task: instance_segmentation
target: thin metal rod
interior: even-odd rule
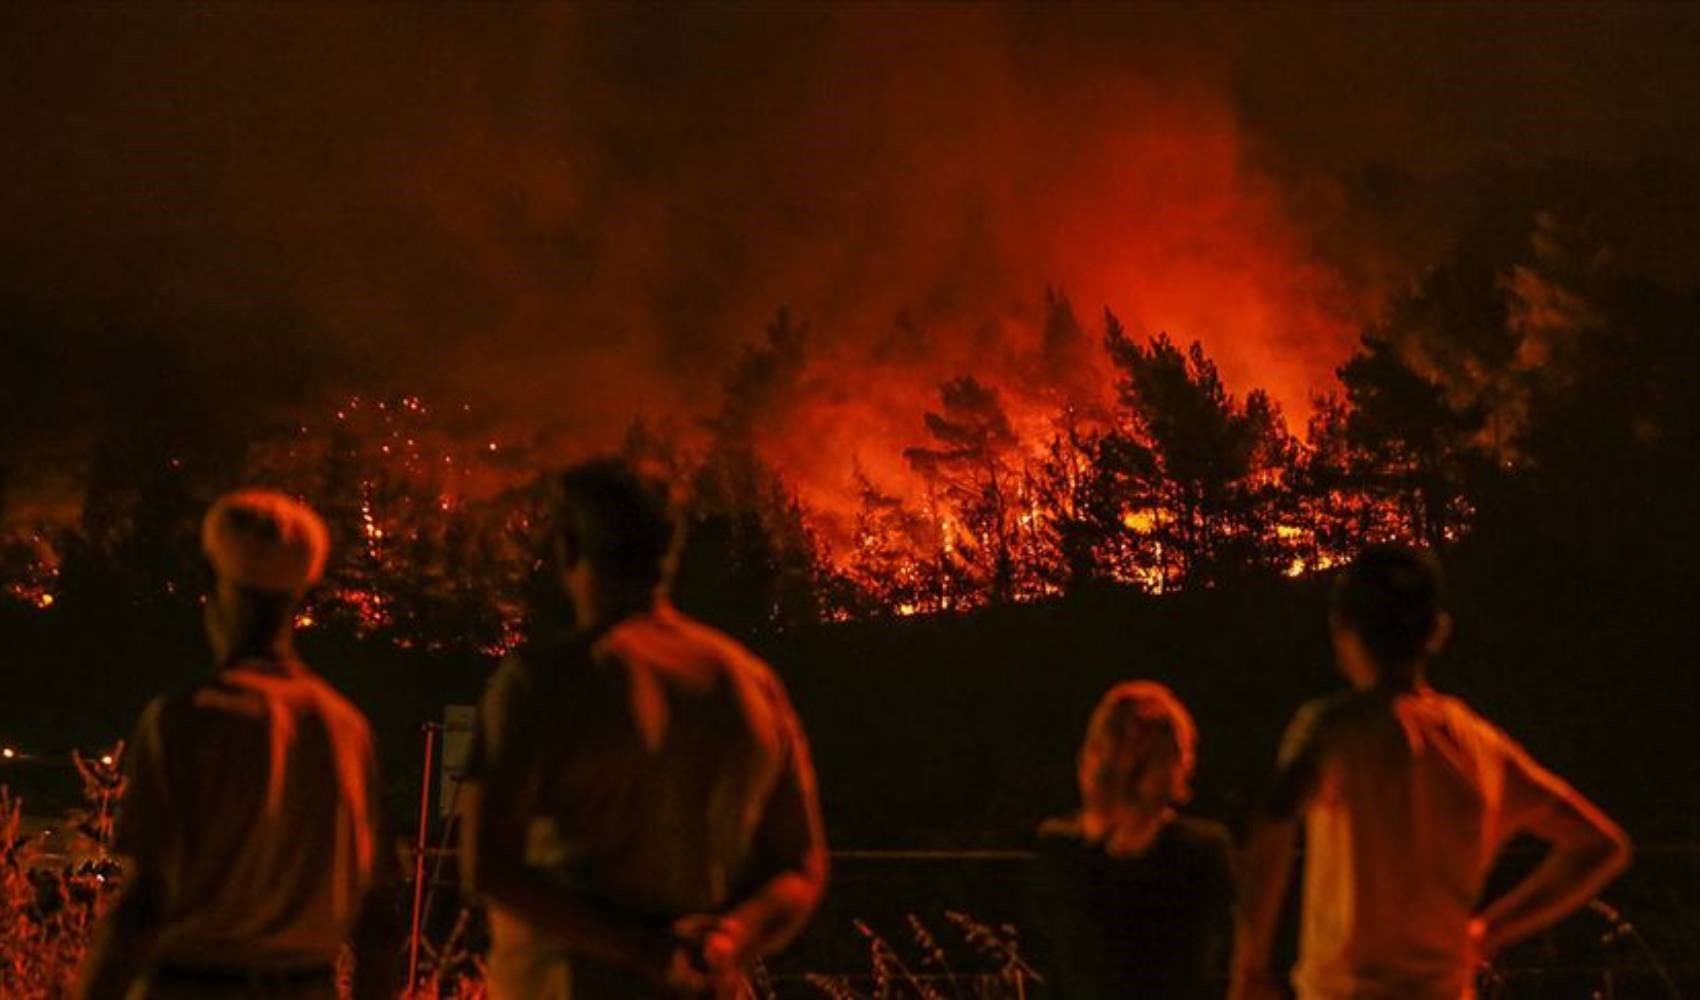
[[[422,931],[425,871],[432,767],[437,727],[428,724],[424,728],[425,734],[423,762],[421,776],[420,809],[416,836],[413,883],[413,896],[407,978],[407,995],[411,995],[417,984],[418,965]]]

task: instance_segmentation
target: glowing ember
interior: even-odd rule
[[[13,600],[39,610],[48,610],[56,604],[60,578],[59,553],[54,543],[45,531],[29,531],[10,539],[0,536],[0,571],[11,578],[0,585],[0,593]]]

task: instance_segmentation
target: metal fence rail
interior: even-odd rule
[[[771,966],[767,980],[778,997],[842,995],[903,997],[921,995],[920,984],[944,996],[984,999],[1049,996],[1046,986],[972,951],[952,929],[945,912],[964,913],[993,928],[1011,927],[1018,941],[1025,918],[1025,874],[1032,852],[1012,849],[846,849],[833,852],[834,882],[810,931]],[[1548,934],[1507,954],[1482,981],[1482,1000],[1559,1000],[1570,997],[1610,1000],[1669,1000],[1671,996],[1700,997],[1700,841],[1665,841],[1638,846],[1636,867],[1607,894],[1613,905],[1634,926],[1635,936],[1625,935],[1598,914],[1580,914]],[[912,920],[918,920],[952,953],[950,973],[926,964],[913,939]],[[438,847],[424,870],[439,873],[431,888],[454,898],[453,862]],[[908,963],[902,976],[875,974],[872,951],[888,946]],[[427,924],[445,924],[453,914],[433,913]]]

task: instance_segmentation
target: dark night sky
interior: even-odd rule
[[[914,8],[894,5],[598,8],[53,4],[0,11],[0,112],[9,142],[1,160],[0,463],[12,464],[11,507],[27,508],[103,427],[145,413],[234,428],[322,408],[346,391],[412,392],[474,401],[502,428],[561,448],[606,440],[639,410],[702,413],[733,353],[781,303],[809,316],[821,361],[800,426],[850,423],[847,413],[883,402],[913,424],[924,388],[963,364],[1009,362],[1047,282],[1066,287],[1088,318],[1110,303],[1137,328],[1202,337],[1238,388],[1267,383],[1289,404],[1322,384],[1379,297],[1456,240],[1482,238],[1505,190],[1530,199],[1523,172],[1540,170],[1557,202],[1575,201],[1633,265],[1681,284],[1698,275],[1700,8],[1684,5]],[[878,422],[832,442],[841,452],[899,431]],[[922,335],[895,361],[890,346],[899,315]]]

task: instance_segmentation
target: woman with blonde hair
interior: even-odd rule
[[[1179,815],[1176,810],[1189,799],[1198,737],[1191,715],[1168,688],[1153,682],[1134,680],[1110,689],[1093,712],[1078,759],[1077,775],[1082,805],[1077,813],[1045,822],[1038,832],[1034,877],[1036,929],[1049,946],[1051,975],[1058,995],[1063,998],[1136,997],[1190,998],[1220,996],[1219,962],[1230,927],[1233,890],[1228,832],[1217,824]]]

